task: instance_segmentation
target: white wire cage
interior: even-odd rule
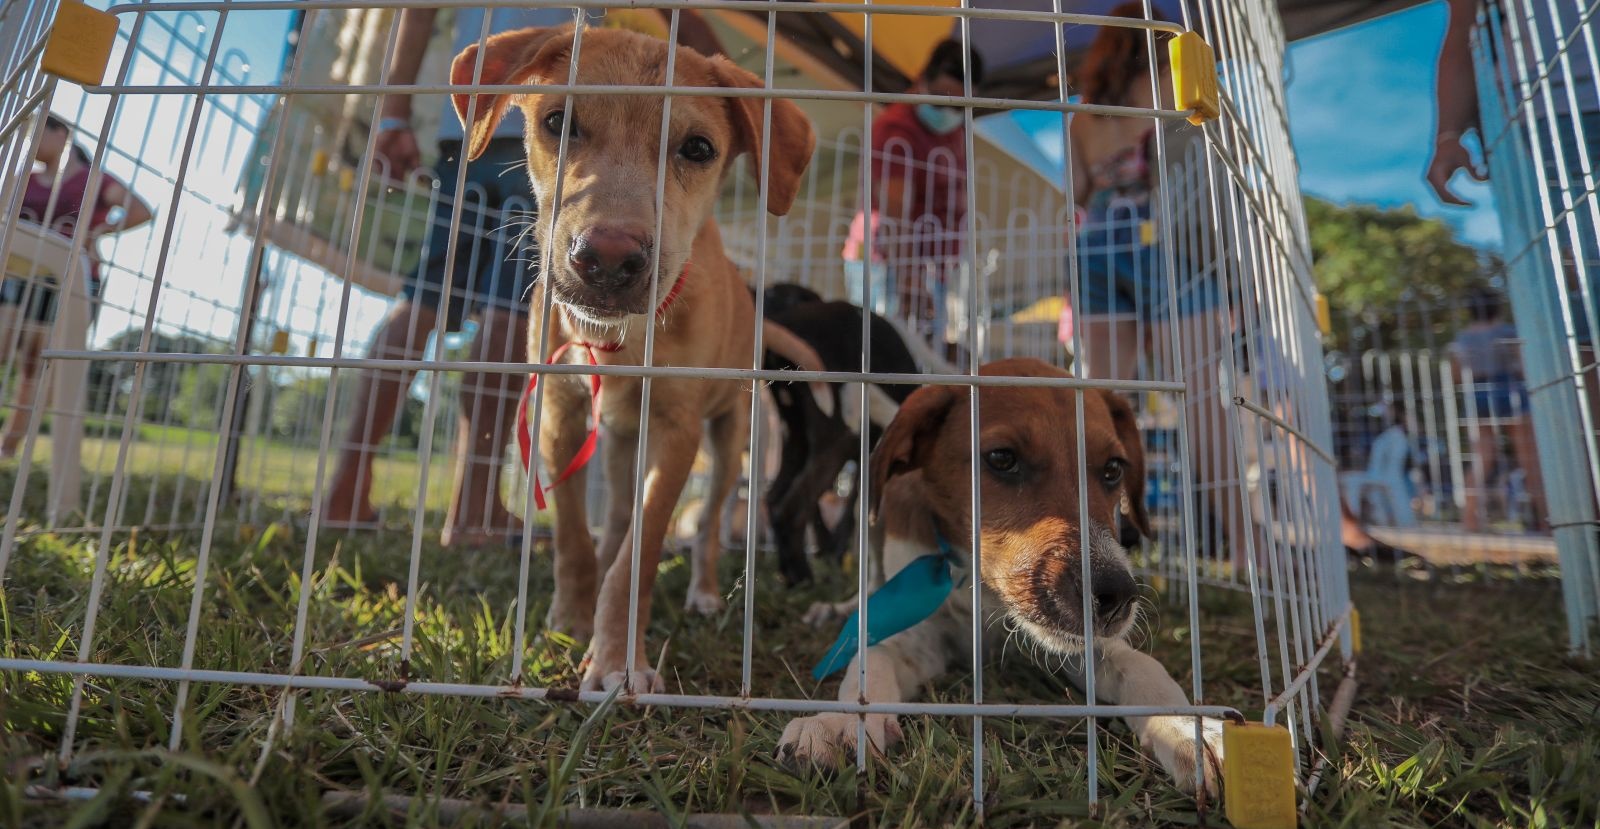
[[[1591,340],[1596,311],[1593,282],[1600,269],[1596,246],[1600,200],[1596,196],[1595,149],[1600,136],[1600,100],[1595,69],[1600,63],[1592,8],[1578,4],[1510,2],[1451,10],[1470,23],[1482,146],[1500,210],[1512,310],[1522,336],[1530,412],[1549,503],[1550,524],[1558,547],[1571,648],[1589,653],[1600,608],[1600,552],[1595,531],[1596,456],[1594,351]]]
[[[106,689],[127,681],[171,688],[162,737],[182,749],[198,718],[194,688],[273,688],[264,759],[285,725],[325,715],[317,691],[597,704],[605,693],[571,690],[572,675],[540,645],[543,520],[511,454],[511,426],[496,427],[492,456],[448,457],[459,432],[450,415],[467,374],[491,375],[511,397],[528,374],[645,378],[714,377],[731,382],[884,382],[860,371],[768,372],[753,353],[746,368],[531,366],[510,352],[482,357],[462,337],[413,335],[405,358],[361,355],[390,295],[412,278],[430,214],[450,213],[449,233],[483,256],[514,257],[495,227],[472,228],[445,193],[473,192],[462,164],[453,188],[400,182],[373,150],[382,94],[495,92],[490,84],[388,83],[385,62],[407,4],[295,3],[296,58],[273,73],[223,49],[224,35],[287,5],[261,0],[114,6],[120,32],[105,83],[78,89],[38,70],[55,3],[15,3],[0,13],[8,47],[0,109],[0,144],[7,171],[27,171],[53,111],[90,145],[89,177],[114,176],[156,207],[151,229],[108,238],[32,236],[9,220],[0,248],[20,290],[87,298],[89,273],[103,269],[95,313],[61,311],[37,327],[10,324],[5,398],[22,429],[0,555],[8,595],[33,592],[24,578],[61,539],[83,546],[89,570],[81,618],[63,622],[70,645],[0,659],[10,684],[60,696],[62,725],[53,755],[62,766],[99,734]],[[948,16],[958,37],[987,15],[1049,28],[1133,26],[1156,51],[1175,33],[1194,30],[1216,49],[1221,112],[1202,126],[1186,125],[1187,110],[1082,105],[1064,83],[1055,101],[954,96],[967,128],[963,221],[949,227],[937,216],[883,217],[882,244],[959,241],[932,263],[949,286],[944,339],[965,373],[914,379],[969,388],[1049,383],[1077,391],[1110,387],[1135,399],[1148,458],[1153,535],[1135,563],[1190,632],[1188,653],[1168,670],[1187,679],[1191,704],[1152,710],[1109,704],[997,699],[985,692],[982,624],[973,625],[974,676],[964,700],[935,702],[830,701],[825,686],[765,687],[756,592],[773,590],[754,506],[746,511],[729,625],[679,633],[739,645],[735,667],[724,675],[679,670],[672,690],[626,697],[690,717],[710,708],[785,714],[831,712],[971,719],[969,801],[981,816],[992,776],[985,722],[1061,717],[1084,725],[1088,803],[1104,798],[1094,758],[1102,720],[1138,714],[1263,720],[1288,727],[1301,781],[1320,768],[1314,737],[1331,701],[1322,685],[1352,663],[1352,614],[1334,509],[1338,488],[1305,230],[1282,103],[1282,32],[1269,5],[1200,2],[1170,20],[1101,17],[1063,11],[895,7],[900,16]],[[865,149],[880,103],[927,102],[914,95],[832,89],[785,74],[770,19],[766,38],[738,58],[764,81],[755,98],[798,100],[822,133],[794,206],[781,220],[764,217],[766,171],[733,166],[715,210],[728,254],[755,290],[785,282],[850,299],[842,249],[873,161]],[[340,430],[365,416],[355,379],[364,370],[416,373],[405,382],[412,421],[366,456],[388,548],[409,551],[390,591],[394,606],[357,626],[377,644],[351,661],[320,658],[324,605],[339,601],[317,577],[349,536],[322,517],[333,456],[351,448]],[[1063,180],[1025,169],[975,136],[974,121],[991,109],[1112,115],[1150,123],[1155,189],[1148,207],[1116,202],[1105,210],[1108,244],[1081,238],[1072,206],[1072,151],[1062,127]],[[529,528],[500,569],[502,638],[487,666],[459,665],[460,648],[435,651],[429,618],[450,614],[447,571],[458,554],[434,543],[451,518],[451,463],[497,465],[507,503]],[[262,617],[269,664],[240,665],[206,630],[229,606],[210,573],[240,564],[233,549],[275,521],[300,554],[293,597]],[[141,532],[164,543],[190,573],[188,608],[156,650],[137,649],[101,608],[130,586],[117,571],[136,557]],[[1199,311],[1149,319],[1086,314],[1093,261],[1147,248],[1159,252],[1140,264],[1176,307],[1204,295]],[[1240,670],[1210,660],[1203,596],[1215,587],[1247,596],[1249,683],[1208,681]],[[1077,368],[1078,380],[978,378],[978,364],[1019,355]],[[22,343],[46,335],[31,383],[83,392],[29,405],[11,403],[25,375]],[[338,41],[342,66],[320,66],[308,46],[322,36]],[[604,481],[603,492],[639,503],[642,470],[632,482]],[[662,7],[711,14],[751,5],[700,0]],[[21,205],[25,175],[0,181],[0,202]],[[37,237],[66,248],[53,269],[28,244]],[[784,440],[756,416],[747,447]],[[867,44],[880,9],[851,5],[832,10],[862,16]],[[869,437],[861,430],[855,486],[865,487]],[[751,501],[767,482],[757,462],[745,461]],[[680,101],[686,88],[669,84],[635,93]],[[711,489],[698,471],[685,490],[698,498]],[[864,565],[855,572],[863,602],[872,576]],[[794,4],[769,4],[769,13],[814,13]],[[590,18],[618,4],[578,3]],[[630,625],[629,636],[653,640],[660,631]],[[956,157],[924,162],[930,179]],[[863,386],[856,423],[870,420]],[[858,545],[870,524],[861,499]],[[987,601],[974,578],[973,607]]]

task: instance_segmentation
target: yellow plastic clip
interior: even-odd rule
[[[46,72],[81,85],[92,86],[102,84],[119,25],[117,17],[107,12],[89,7],[79,0],[60,0],[42,58],[41,67]]]
[[[258,529],[254,524],[246,523],[241,523],[238,528],[239,539],[241,543],[248,544],[253,543],[259,535]]]
[[[1220,103],[1214,50],[1196,32],[1183,32],[1169,42],[1169,52],[1175,104],[1178,109],[1191,111],[1188,121],[1196,126],[1220,116]]]
[[[1329,336],[1332,332],[1331,308],[1326,296],[1318,292],[1315,296],[1315,309],[1317,324],[1320,331],[1324,336]]]
[[[1147,247],[1154,245],[1156,235],[1154,222],[1149,220],[1145,220],[1140,222],[1140,244]]]
[[[1165,576],[1159,574],[1150,576],[1149,583],[1151,588],[1158,593],[1165,593],[1167,588],[1167,580]]]
[[[352,192],[355,181],[355,171],[347,167],[340,170],[339,187],[342,192]]]
[[[1350,612],[1350,621],[1351,643],[1352,653],[1359,654],[1362,650],[1360,615],[1358,609],[1352,608]]]
[[[280,329],[273,333],[270,346],[270,353],[281,355],[289,353],[290,336],[288,331]]]
[[[1293,751],[1289,731],[1281,726],[1268,726],[1261,723],[1241,723],[1225,722],[1223,728],[1223,776],[1225,817],[1237,829],[1296,829],[1297,820]]]
[[[315,150],[311,160],[312,175],[319,176],[326,174],[329,168],[329,156],[327,152],[322,150]]]
[[[311,339],[308,343],[307,350],[307,357],[315,357],[317,349],[317,342],[315,339]]]

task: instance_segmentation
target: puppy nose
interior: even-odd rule
[[[648,269],[649,263],[647,244],[636,234],[622,229],[601,227],[592,229],[577,239],[569,254],[569,262],[573,270],[587,283],[602,285],[619,285],[633,282]]]
[[[1096,567],[1091,577],[1091,592],[1095,610],[1096,625],[1102,627],[1113,626],[1123,621],[1131,610],[1137,593],[1137,586],[1129,572],[1123,567]]]

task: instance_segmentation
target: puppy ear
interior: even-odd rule
[[[572,25],[530,28],[493,35],[483,43],[470,45],[454,59],[451,69],[451,83],[455,85],[505,85],[523,83],[540,76],[563,55],[570,53]],[[511,102],[511,95],[491,93],[457,93],[452,95],[452,102],[469,138],[467,159],[476,159],[484,152]],[[483,54],[482,75],[475,78],[480,48]],[[473,114],[471,102],[474,97],[478,98],[477,109]]]
[[[803,175],[815,148],[815,136],[809,119],[792,101],[772,98],[770,150],[768,158],[768,212],[775,216],[786,216],[797,196]],[[762,164],[762,128],[765,100],[761,98],[730,98],[728,102],[732,112],[732,121],[740,143],[739,150],[749,153],[753,172],[759,182]],[[763,80],[718,55],[711,59],[712,71],[718,85],[728,88],[764,88]]]
[[[870,516],[875,520],[887,483],[894,477],[921,467],[926,459],[933,440],[953,405],[964,390],[956,386],[934,385],[921,387],[906,399],[880,439],[870,458],[868,501]]]
[[[1145,501],[1146,469],[1145,455],[1142,439],[1132,407],[1120,392],[1102,389],[1100,393],[1110,412],[1117,436],[1128,456],[1129,468],[1124,478],[1124,491],[1128,500],[1129,510],[1126,516],[1145,538],[1152,537]]]

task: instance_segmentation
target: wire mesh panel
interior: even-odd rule
[[[1335,509],[1339,487],[1303,215],[1284,118],[1281,32],[1275,10],[1261,2],[1038,8],[720,2],[460,5],[223,0],[112,7],[119,34],[104,84],[78,88],[36,72],[54,3],[9,3],[0,22],[17,33],[0,110],[6,205],[85,172],[85,216],[97,199],[118,200],[122,218],[25,235],[11,208],[0,247],[22,293],[81,291],[83,311],[8,322],[8,421],[20,424],[0,567],[19,642],[0,659],[7,683],[40,700],[58,784],[99,781],[79,752],[115,739],[121,695],[141,700],[141,738],[177,750],[248,746],[252,782],[321,729],[446,758],[462,750],[435,727],[492,715],[512,738],[482,748],[486,766],[516,766],[556,792],[575,772],[528,768],[518,755],[604,744],[653,768],[744,768],[777,754],[801,793],[772,808],[840,811],[811,765],[897,763],[893,747],[932,753],[956,791],[933,808],[982,819],[1031,789],[1010,772],[1030,750],[1071,755],[1058,785],[1093,809],[1146,772],[1188,809],[1216,801],[1224,719],[1285,729],[1294,779],[1310,780],[1336,660],[1352,665],[1352,617]],[[983,82],[979,44],[1001,23],[1046,43],[1048,80],[1019,95]],[[655,796],[647,774],[580,768],[576,802],[630,806]],[[835,66],[777,36],[798,18],[824,21],[861,47]],[[1040,161],[1005,143],[995,122],[1017,110],[1046,118]],[[451,775],[452,796],[533,802],[503,775]],[[933,27],[931,69],[898,73],[901,34]],[[1217,77],[1216,108],[1175,98],[1173,71]],[[238,44],[268,30],[290,35],[281,66],[265,66]],[[69,496],[38,497],[46,457],[83,472]],[[18,393],[25,382],[85,389],[77,403],[40,405]],[[999,654],[1018,642],[1044,666],[1043,695]],[[619,699],[642,709],[632,731],[594,732]],[[52,153],[50,112],[90,151]],[[65,247],[49,282],[30,239]],[[361,770],[342,766],[333,787],[374,788]],[[435,792],[423,771],[389,788]],[[49,334],[33,358],[16,344]]]
[[[1460,578],[1509,566],[1515,574],[1554,572],[1557,556],[1540,459],[1535,443],[1519,332],[1512,323],[1509,305],[1500,291],[1485,286],[1459,301],[1406,302],[1394,320],[1379,319],[1373,311],[1349,315],[1340,327],[1347,341],[1327,358],[1341,491],[1353,514],[1382,541],[1402,552],[1394,560],[1398,572],[1421,578],[1434,575],[1419,565],[1429,565],[1441,575]]]
[[[1475,22],[1472,45],[1483,146],[1501,212],[1514,314],[1525,335],[1523,348],[1534,429],[1537,434],[1553,529],[1559,549],[1571,647],[1588,652],[1599,605],[1600,558],[1595,531],[1596,456],[1594,351],[1590,341],[1597,307],[1592,285],[1600,269],[1596,230],[1600,201],[1596,196],[1595,149],[1600,130],[1600,93],[1596,86],[1596,29],[1591,10],[1581,4],[1535,3],[1488,3],[1481,9],[1452,10]]]

